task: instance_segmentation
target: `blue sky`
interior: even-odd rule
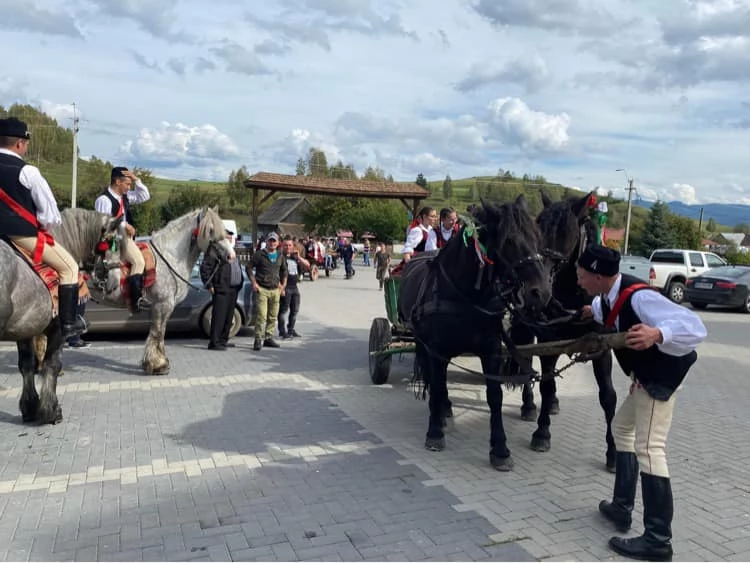
[[[644,198],[678,199],[687,203],[718,202],[750,203],[750,0],[381,0],[276,0],[272,2],[224,0],[26,0],[3,7],[0,38],[9,49],[0,72],[0,105],[22,102],[35,104],[68,125],[74,100],[83,118],[79,142],[82,154],[153,169],[158,175],[176,178],[224,179],[233,168],[293,173],[297,158],[314,145],[362,171],[369,165],[379,166],[399,180],[412,180],[420,171],[430,179],[494,174],[498,168],[545,176],[550,180],[586,189],[601,187],[624,195],[625,175],[614,169],[625,168]]]

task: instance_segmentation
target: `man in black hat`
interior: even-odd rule
[[[27,151],[31,135],[26,124],[18,119],[11,117],[0,120],[0,235],[6,236],[24,250],[35,253],[39,243],[42,250],[40,260],[55,270],[60,277],[59,296],[59,313],[64,339],[86,332],[86,323],[77,315],[78,301],[78,265],[66,249],[46,232],[63,222],[54,196],[48,184],[37,167],[27,164],[23,159]]]
[[[200,275],[205,286],[212,294],[212,313],[208,350],[224,351],[229,347],[234,347],[233,343],[229,343],[229,334],[232,324],[238,292],[243,283],[241,267],[237,258],[230,262],[221,260],[214,252],[203,257],[200,267]],[[234,235],[232,231],[225,229],[226,238],[230,241]]]
[[[131,312],[135,313],[139,311],[143,287],[143,277],[145,269],[145,260],[140,250],[133,240],[136,232],[133,224],[129,206],[144,203],[150,199],[150,193],[147,187],[127,167],[112,167],[110,185],[96,198],[94,206],[96,211],[116,217],[124,217],[127,235],[121,242],[122,246],[121,253],[124,260],[130,264],[130,273],[128,278]],[[134,190],[130,189],[134,184]]]
[[[618,410],[613,422],[613,435],[616,447],[616,474],[612,501],[601,501],[599,511],[621,531],[627,531],[631,525],[639,467],[641,474],[644,534],[633,538],[612,537],[609,544],[614,551],[629,558],[658,561],[672,561],[672,540],[673,499],[665,449],[675,403],[675,392],[682,384],[690,368],[697,359],[696,349],[707,333],[701,319],[691,310],[676,304],[635,277],[619,273],[620,253],[602,246],[590,246],[579,257],[577,272],[579,285],[594,298],[591,306],[584,311],[598,322],[626,334],[627,348],[614,351],[622,369],[632,380],[629,394]]]

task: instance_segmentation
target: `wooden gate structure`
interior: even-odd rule
[[[297,175],[289,175],[265,172],[258,172],[244,181],[245,187],[253,190],[252,205],[252,226],[253,246],[258,242],[258,214],[259,206],[278,192],[333,196],[384,199],[398,199],[416,217],[420,202],[429,197],[431,192],[412,182],[397,182],[353,180]],[[261,200],[259,190],[269,191]]]

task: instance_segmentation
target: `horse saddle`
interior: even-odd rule
[[[143,289],[151,287],[156,281],[156,261],[152,250],[148,243],[144,242],[134,242],[143,256],[145,263],[145,268],[143,280]],[[127,278],[130,274],[131,268],[131,264],[125,261],[121,261],[120,269],[121,273],[120,286],[121,294],[129,301],[129,286],[126,282]]]
[[[60,281],[58,272],[50,266],[41,262],[35,263],[33,259],[33,252],[28,251],[18,246],[9,239],[2,237],[2,241],[9,245],[33,270],[43,282],[50,294],[53,310],[53,316],[58,315],[59,299],[59,289]],[[83,273],[79,272],[78,276],[79,294],[79,300],[86,300],[89,296],[89,291],[86,282],[87,277]]]

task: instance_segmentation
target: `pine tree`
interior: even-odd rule
[[[446,175],[442,186],[443,198],[447,200],[451,199],[453,195],[452,186],[452,180],[450,175]]]
[[[670,226],[668,218],[670,213],[667,204],[659,201],[654,204],[650,211],[646,221],[640,243],[640,252],[645,256],[650,256],[653,251],[658,248],[669,248],[674,246],[674,238]]]
[[[420,172],[417,176],[415,183],[420,186],[426,189],[427,189],[427,180],[424,175]]]

